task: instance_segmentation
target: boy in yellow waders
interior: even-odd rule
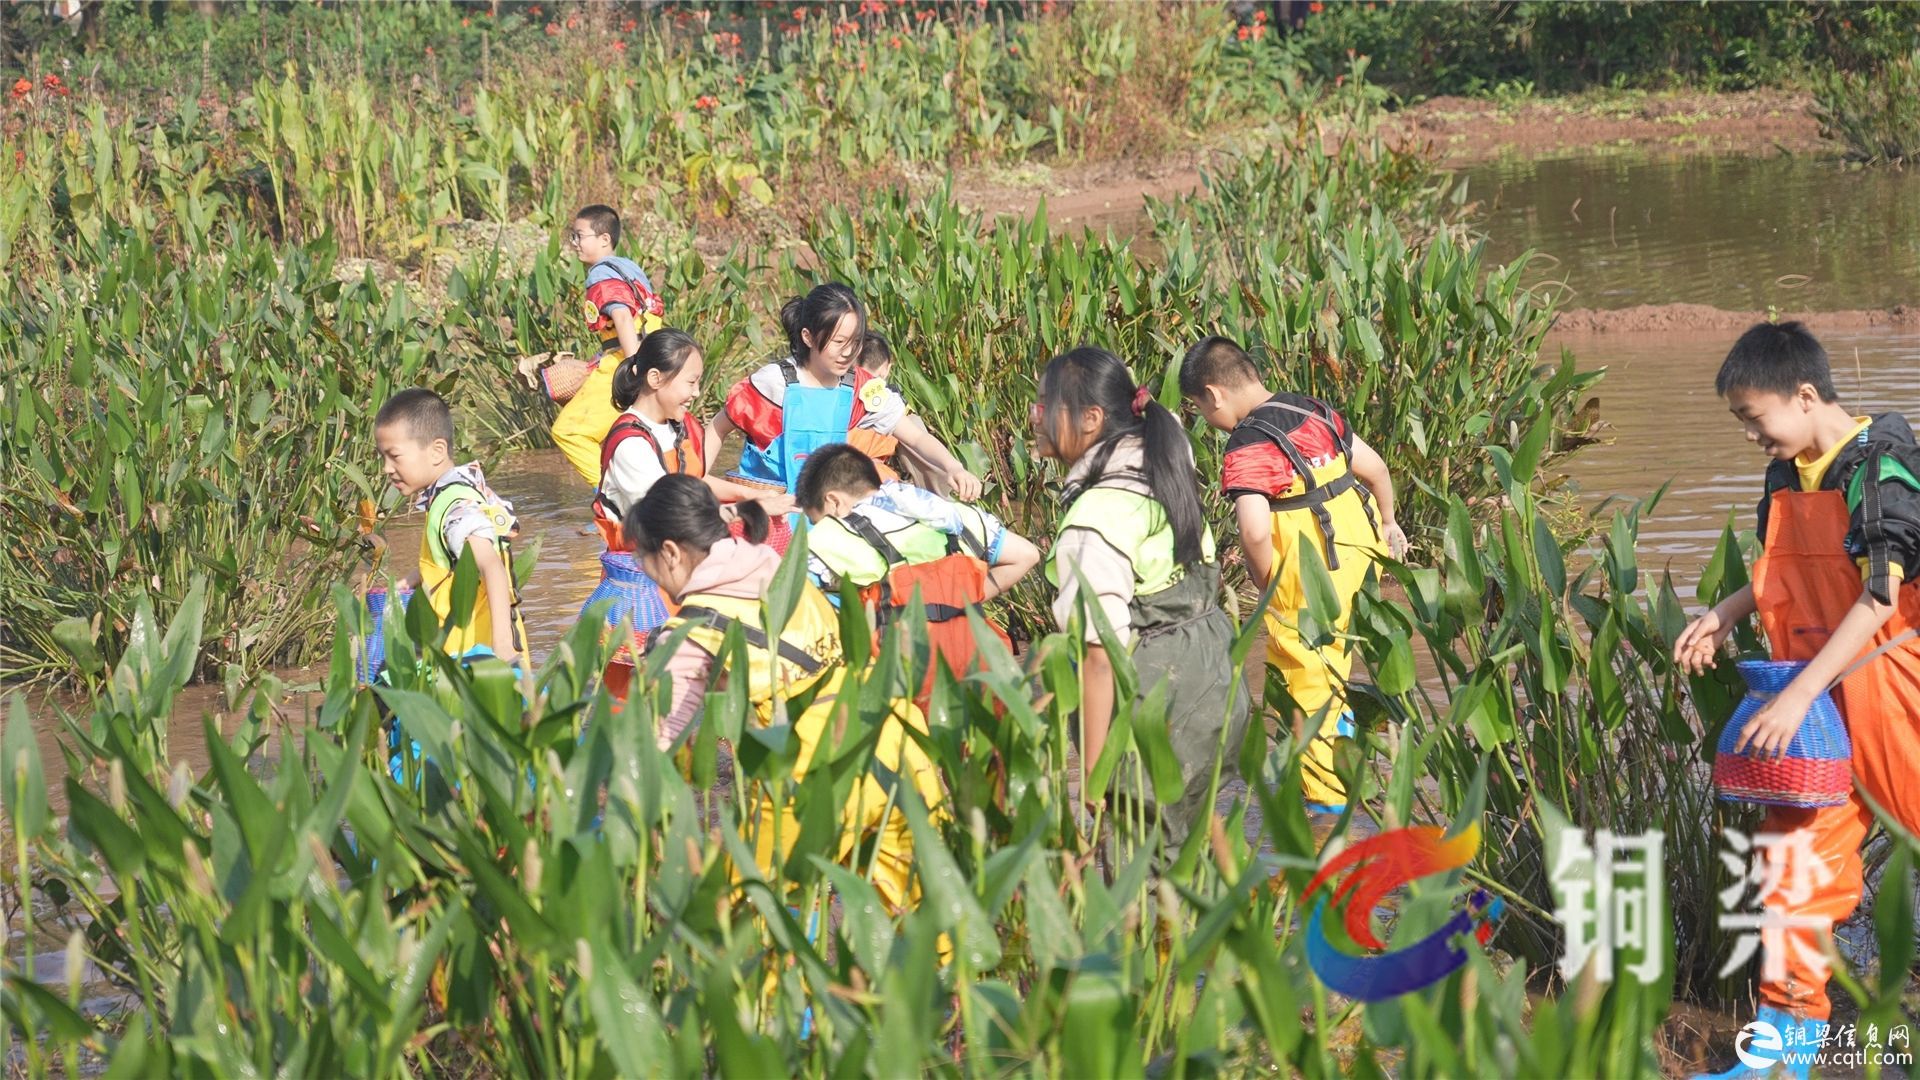
[[[518,529],[511,505],[490,489],[477,463],[455,466],[450,455],[454,434],[450,409],[439,394],[415,387],[395,394],[377,413],[375,435],[385,478],[427,514],[418,565],[400,584],[401,590],[418,589],[442,623],[451,612],[454,572],[463,551],[471,550],[480,579],[472,611],[464,623],[452,628],[445,650],[455,657],[490,654],[512,665],[525,650],[526,640],[513,583],[510,542]]]
[[[634,261],[615,254],[622,230],[619,215],[611,207],[596,204],[581,209],[569,229],[568,244],[586,268],[585,316],[588,328],[601,342],[585,380],[565,403],[551,430],[555,442],[579,474],[591,485],[600,482],[600,447],[621,411],[612,402],[613,375],[622,360],[638,351],[640,340],[663,324],[664,306],[646,275]]]
[[[1307,396],[1267,390],[1250,356],[1230,339],[1214,335],[1191,347],[1182,361],[1181,391],[1212,428],[1230,433],[1221,478],[1224,494],[1232,501],[1249,573],[1256,587],[1279,578],[1265,620],[1268,666],[1280,674],[1313,735],[1302,775],[1309,809],[1334,815],[1345,811],[1348,795],[1333,765],[1337,738],[1354,736],[1354,722],[1344,696],[1353,660],[1341,636],[1349,625],[1353,602],[1377,556],[1385,551],[1402,558],[1407,542],[1394,517],[1394,488],[1384,462],[1330,405]],[[1308,606],[1301,555],[1309,547],[1319,556],[1331,576],[1341,604],[1332,642],[1315,647],[1300,634],[1298,617]]]

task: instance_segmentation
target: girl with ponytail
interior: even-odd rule
[[[782,494],[767,495],[707,474],[702,425],[688,409],[699,393],[704,367],[703,351],[685,331],[668,326],[649,332],[635,351],[616,366],[611,381],[611,406],[620,410],[601,445],[599,483],[592,502],[594,520],[606,542],[602,579],[581,610],[583,618],[593,605],[609,601],[604,618],[609,629],[626,620],[634,630],[634,648],[641,648],[667,617],[669,605],[658,587],[634,561],[621,519],[661,479],[674,474],[700,480],[723,500],[769,499],[772,513],[785,513],[793,502]],[[632,674],[632,652],[623,646],[612,658],[605,673],[608,689],[623,699]],[[790,534],[783,519],[774,547],[783,552]]]
[[[1220,606],[1221,584],[1214,543],[1199,501],[1197,471],[1184,427],[1112,353],[1083,346],[1053,358],[1044,369],[1031,419],[1039,453],[1068,467],[1062,519],[1047,566],[1048,577],[1060,590],[1052,608],[1061,630],[1083,635],[1081,760],[1084,780],[1100,757],[1116,705],[1112,667],[1094,618],[1096,609],[1129,653],[1138,675],[1138,701],[1143,701],[1164,681],[1169,735],[1181,768],[1183,791],[1178,800],[1158,807],[1168,843],[1176,847],[1211,809],[1207,799],[1215,757],[1222,752],[1221,781],[1231,776],[1248,715],[1248,693],[1230,658],[1235,626]],[[1153,793],[1136,785],[1134,769],[1115,770],[1115,795],[1153,805]],[[1105,795],[1083,789],[1084,799]]]
[[[910,448],[940,471],[958,500],[977,500],[983,485],[909,410],[904,400],[886,381],[860,365],[867,331],[865,308],[847,284],[826,283],[783,304],[781,318],[791,355],[761,366],[729,390],[723,412],[713,419],[705,436],[710,463],[728,435],[739,431],[745,438],[739,465],[729,477],[763,491],[792,492],[807,456],[822,446],[848,442],[879,461],[891,455],[896,443]]]
[[[746,697],[761,726],[774,722],[776,701],[807,694],[810,703],[793,721],[793,735],[799,745],[791,780],[797,789],[832,718],[844,673],[837,612],[816,586],[806,583],[776,640],[768,632],[762,605],[782,559],[766,544],[768,514],[753,502],[739,504],[740,537],[731,534],[712,490],[692,476],[663,476],[627,514],[624,525],[640,562],[679,607],[654,640],[669,641],[683,623],[690,629],[666,664],[671,703],[658,731],[659,747],[668,751],[683,737],[701,711],[709,685],[729,679],[747,679]],[[897,801],[873,776],[886,771],[910,780],[937,820],[944,815],[944,794],[935,768],[901,725],[926,732],[925,718],[910,700],[900,699],[884,720],[874,755],[875,769],[863,770],[843,808],[841,859],[850,860],[874,839],[874,885],[896,912],[916,903],[910,830]],[[777,803],[755,781],[756,856],[762,868],[784,859],[802,830],[790,805]],[[741,633],[747,657],[743,666],[715,666],[731,630]],[[859,695],[851,694],[838,708],[857,708]]]

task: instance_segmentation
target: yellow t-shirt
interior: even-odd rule
[[[1818,458],[1809,462],[1803,455],[1794,459],[1802,492],[1818,491],[1826,473],[1843,448],[1855,441],[1871,422],[1871,417],[1854,417],[1855,425],[1843,439],[1837,442]],[[1889,566],[1891,579],[1896,586],[1905,579],[1904,569],[1898,562]],[[1855,560],[1861,567],[1863,578],[1870,573],[1869,559],[1859,558]]]
[[[1836,442],[1825,452],[1816,459],[1809,461],[1803,454],[1794,459],[1800,482],[1800,491],[1810,492],[1819,490],[1825,474],[1844,447],[1853,442],[1871,424],[1871,417],[1854,417],[1854,425],[1844,438]]]

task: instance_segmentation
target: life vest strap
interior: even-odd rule
[[[769,638],[764,630],[707,607],[695,605],[682,607],[679,614],[682,619],[702,622],[719,633],[725,634],[735,625],[739,626],[746,643],[763,651],[770,650]],[[819,660],[785,639],[778,642],[777,651],[780,657],[800,667],[806,675],[816,674],[826,666]]]

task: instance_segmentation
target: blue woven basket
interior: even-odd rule
[[[1808,664],[1797,661],[1740,661],[1737,666],[1749,690],[1720,735],[1714,765],[1714,782],[1722,800],[1804,808],[1843,805],[1851,797],[1851,741],[1842,717],[1830,694],[1824,691],[1816,698],[1781,759],[1769,761],[1733,752],[1745,725],[1794,680]]]
[[[384,621],[389,605],[389,593],[385,587],[376,587],[368,590],[366,601],[371,618],[371,626],[358,666],[358,676],[361,683],[370,683],[379,676],[384,667],[387,645],[384,632]],[[403,613],[412,591],[404,590],[399,593],[399,608]]]
[[[582,619],[596,602],[612,600],[606,615],[606,624],[611,629],[624,618],[630,619],[634,629],[633,649],[636,653],[644,647],[649,635],[666,621],[669,615],[667,601],[661,589],[639,566],[630,552],[605,551],[600,556],[603,568],[603,578],[581,609]],[[631,663],[630,658],[616,651],[615,659]]]

